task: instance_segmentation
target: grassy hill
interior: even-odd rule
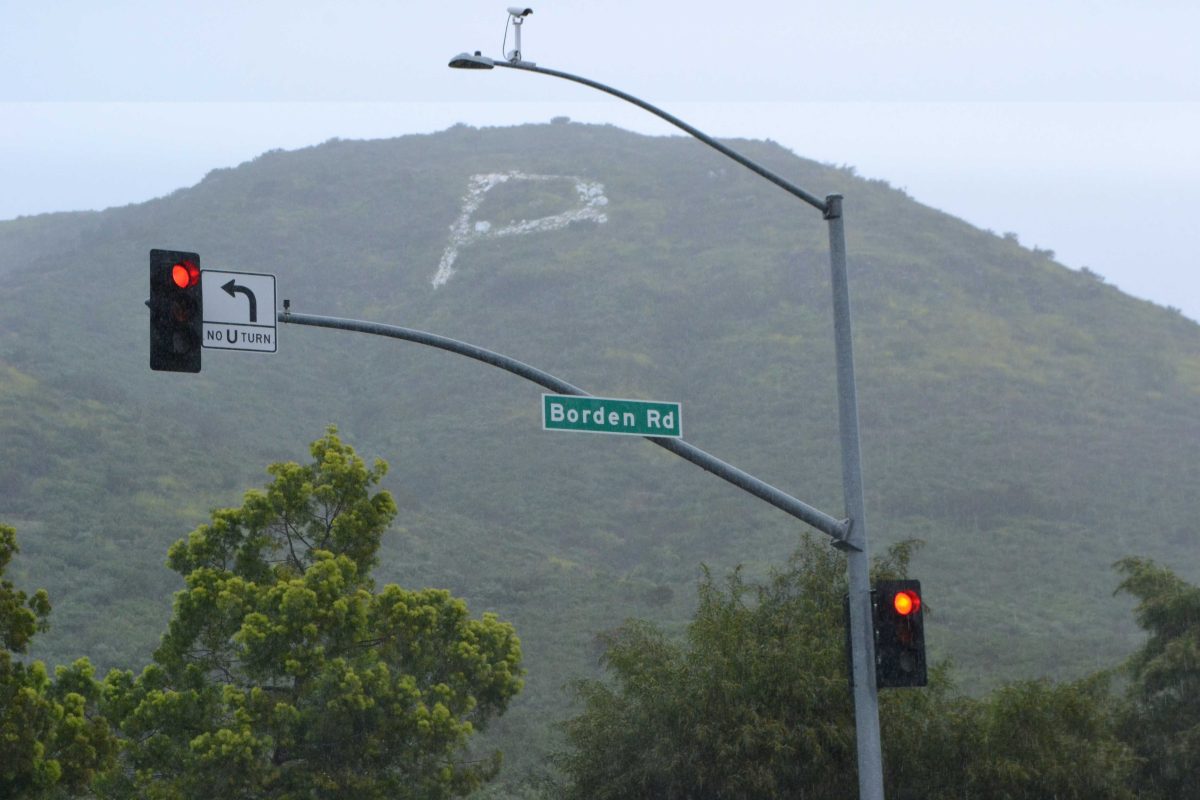
[[[141,664],[164,628],[175,579],[162,565],[169,544],[265,479],[266,463],[304,458],[306,445],[333,422],[366,458],[384,457],[402,515],[385,548],[380,579],[445,587],[516,624],[527,652],[528,690],[494,734],[518,768],[535,763],[569,704],[564,684],[595,669],[595,635],[632,615],[680,624],[691,612],[699,564],[764,570],[795,547],[800,523],[639,439],[542,432],[539,387],[460,357],[378,337],[281,325],[277,355],[207,351],[201,375],[154,374],[148,369],[147,252],[154,246],[198,251],[204,268],[273,273],[295,311],[362,318],[427,330],[495,349],[605,396],[682,401],[688,441],[833,514],[841,510],[827,241],[820,215],[691,139],[642,137],[616,128],[562,124],[479,130],[461,126],[433,135],[275,151],[151,202],[99,212],[20,218],[0,225],[0,519],[19,528],[18,582],[49,588],[56,610],[37,656],[60,662],[86,653],[103,666]],[[927,629],[934,657],[952,659],[974,687],[1031,675],[1073,676],[1116,663],[1137,644],[1127,598],[1113,598],[1112,561],[1131,553],[1157,558],[1196,581],[1200,474],[1200,326],[1175,312],[1127,297],[1097,278],[916,202],[884,183],[803,159],[768,141],[733,145],[816,194],[844,193],[872,547],[916,536],[928,541],[914,564],[932,610]],[[432,283],[449,259],[449,278]]]

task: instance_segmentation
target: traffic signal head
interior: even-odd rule
[[[195,253],[154,249],[150,251],[150,365],[152,370],[186,372],[200,372],[201,366],[203,323],[203,301],[199,255]]]
[[[876,680],[878,688],[895,687],[923,686],[927,685],[927,677],[923,622],[923,609],[920,582],[915,580],[879,581],[875,588],[873,608],[876,661]]]

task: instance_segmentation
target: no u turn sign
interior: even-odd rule
[[[275,353],[277,349],[276,291],[274,274],[240,273],[212,270],[202,270],[203,305],[203,348],[237,350]]]

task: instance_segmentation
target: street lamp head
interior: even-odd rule
[[[450,60],[448,66],[457,69],[472,69],[489,70],[494,68],[494,62],[491,58],[482,56],[480,51],[476,51],[473,55],[466,52],[461,53]]]

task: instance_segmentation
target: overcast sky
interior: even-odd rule
[[[1050,249],[1070,268],[1087,266],[1128,292],[1200,318],[1200,223],[1200,3],[1169,0],[1008,0],[813,2],[809,0],[659,3],[618,0],[543,0],[523,27],[524,58],[610,84],[655,103],[715,135],[773,139],[805,157],[842,165],[905,188],[914,198],[996,232],[1016,232],[1024,243]],[[508,126],[563,115],[662,136],[678,131],[644,112],[569,82],[506,71],[478,73],[447,70],[448,58],[465,49],[500,57],[506,7],[490,0],[335,2],[110,0],[103,2],[0,0],[0,219],[51,211],[92,209],[143,201],[195,183],[212,168],[236,165],[268,149],[302,147],[335,137],[374,138],[439,130],[455,123]]]

